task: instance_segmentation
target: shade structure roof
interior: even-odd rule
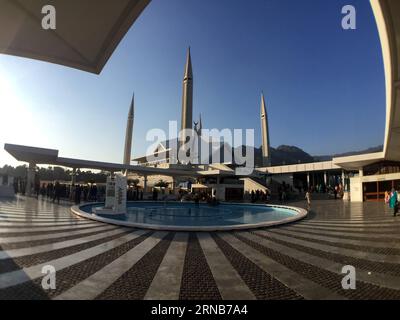
[[[333,158],[333,164],[342,168],[346,170],[357,170],[362,169],[362,168],[371,164],[385,160],[384,153],[382,152],[376,152],[378,153],[373,153],[357,155],[342,157]]]
[[[386,94],[386,124],[384,150],[385,159],[395,161],[400,161],[400,13],[400,1],[396,0],[370,0],[376,21],[381,43],[385,74]]]
[[[151,0],[0,0],[0,53],[30,58],[63,65],[94,73],[99,74],[123,37]],[[41,13],[44,5],[53,5],[56,10],[56,30],[46,30],[42,28],[42,20],[45,15]]]
[[[35,147],[10,144],[5,144],[4,149],[16,159],[24,162],[33,163],[37,165],[41,164],[67,167],[74,168],[82,168],[109,171],[122,171],[127,170],[143,175],[153,175],[176,176],[199,176],[200,174],[195,170],[183,170],[164,168],[149,167],[133,165],[127,165],[116,163],[112,163],[90,160],[78,159],[59,157],[59,151],[54,149],[39,148]]]

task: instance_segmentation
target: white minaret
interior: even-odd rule
[[[201,137],[202,133],[202,121],[201,114],[200,112],[199,119],[199,125],[198,132],[198,136]]]
[[[192,129],[192,124],[193,118],[192,120],[193,102],[193,79],[191,59],[190,50],[189,46],[187,53],[187,58],[185,68],[183,83],[182,105],[181,124],[181,130],[188,129]]]
[[[267,114],[265,101],[264,96],[262,92],[261,99],[261,110],[260,114],[261,122],[262,146],[262,166],[267,167],[271,165],[270,143],[269,138],[268,118]]]
[[[132,141],[133,132],[134,112],[134,94],[132,97],[131,105],[129,110],[126,129],[125,142],[124,156],[123,163],[125,165],[130,165],[131,161]]]

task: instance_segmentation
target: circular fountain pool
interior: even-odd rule
[[[104,203],[95,203],[72,207],[72,212],[80,216],[94,220],[100,221],[117,225],[158,230],[181,231],[214,231],[248,229],[279,225],[296,221],[303,218],[307,215],[307,211],[303,209],[294,207],[271,205],[223,203],[216,206],[212,206],[205,204],[198,204],[183,202],[154,202],[143,201],[139,202],[127,202],[127,213],[119,215],[101,214],[95,214],[96,210],[104,207]]]

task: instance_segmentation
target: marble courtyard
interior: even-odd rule
[[[400,299],[400,217],[394,218],[383,203],[357,203],[329,200],[315,201],[307,219],[296,223],[268,229],[234,232],[202,233],[186,233],[162,232],[125,228],[82,219],[71,214],[69,204],[57,204],[31,198],[18,197],[12,200],[0,199],[0,299],[230,299],[258,300],[303,299]],[[341,272],[344,265],[355,266],[357,279],[355,290],[343,290],[341,283],[344,276]],[[56,268],[56,290],[44,290],[41,285],[43,277],[42,268],[47,264]],[[292,205],[305,206],[304,201]]]

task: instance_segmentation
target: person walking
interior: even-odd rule
[[[53,189],[53,203],[54,203],[56,199],[58,204],[60,203],[61,190],[61,186],[59,182],[57,180],[56,182]]]
[[[87,185],[86,184],[83,188],[83,198],[84,202],[87,202],[88,198],[89,189]]]
[[[389,191],[385,191],[385,203],[388,204],[390,200],[390,195]]]
[[[400,192],[396,190],[397,197],[396,208],[396,216],[399,210],[400,198]]]
[[[398,194],[397,192],[393,187],[391,195],[389,202],[389,207],[393,209],[393,216],[395,217],[397,215],[398,209]]]
[[[309,190],[306,192],[305,199],[307,200],[308,208],[312,207],[311,206],[311,194]]]
[[[81,197],[82,189],[80,185],[76,185],[75,190],[75,204],[79,204],[81,201]]]
[[[251,192],[251,203],[254,203],[255,201],[255,193],[253,189]]]

